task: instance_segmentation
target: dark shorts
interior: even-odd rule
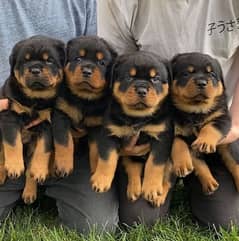
[[[143,223],[147,225],[154,224],[158,219],[166,216],[169,211],[169,206],[172,194],[171,190],[165,203],[161,208],[154,208],[148,204],[145,200],[140,199],[133,203],[127,200],[126,193],[127,178],[125,174],[120,172],[116,178],[117,182],[113,184],[111,190],[105,193],[98,194],[93,191],[89,182],[90,176],[88,160],[87,155],[76,155],[75,170],[69,177],[61,179],[51,178],[44,183],[46,195],[55,199],[58,210],[59,217],[62,223],[70,228],[74,228],[83,233],[88,232],[90,228],[95,227],[101,230],[112,231],[116,228],[119,223],[129,225],[136,223]],[[214,177],[218,180],[220,185],[219,189],[213,194],[208,196],[202,193],[200,184],[197,178],[193,175],[187,179],[187,186],[190,192],[190,201],[192,212],[196,219],[202,223],[207,225],[226,226],[233,222],[239,224],[239,195],[236,190],[231,176],[223,166],[219,166],[213,170]],[[24,177],[14,180],[9,180],[2,186],[0,186],[0,217],[2,221],[21,196],[24,183]]]

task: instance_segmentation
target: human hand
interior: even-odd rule
[[[232,126],[229,132],[226,137],[222,139],[219,143],[220,144],[228,144],[233,142],[237,140],[238,138],[239,140],[239,126],[237,125],[232,125]]]
[[[0,111],[7,110],[9,106],[9,100],[7,99],[0,99]]]
[[[140,156],[144,155],[148,153],[150,149],[150,144],[148,143],[146,144],[130,146],[123,147],[120,151],[120,155],[123,156]]]
[[[139,137],[139,133],[137,133],[137,134],[133,136],[127,146],[122,147],[120,151],[120,155],[123,156],[140,156],[144,155],[148,153],[150,149],[150,145],[149,143],[138,145],[136,145],[136,143]]]
[[[6,99],[0,99],[0,111],[3,111],[8,109],[9,107],[9,101],[6,97]],[[43,121],[39,118],[34,120],[23,128],[28,129],[32,127],[37,125]]]

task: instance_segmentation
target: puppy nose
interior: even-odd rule
[[[36,67],[33,68],[32,69],[31,67],[30,72],[35,75],[39,75],[41,73],[41,69]]]
[[[207,84],[207,80],[205,79],[197,79],[196,82],[197,85],[202,88],[206,86]]]
[[[145,97],[147,94],[147,88],[145,87],[138,87],[136,90],[137,94],[141,97]]]
[[[82,71],[84,77],[90,77],[92,73],[92,69],[87,67],[84,67]]]

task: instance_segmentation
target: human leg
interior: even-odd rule
[[[19,178],[14,180],[8,179],[7,178],[4,184],[0,186],[0,222],[4,220],[15,205],[18,200],[20,199],[24,185],[24,177],[22,176]]]
[[[193,215],[202,225],[206,225],[218,227],[221,226],[227,228],[233,223],[237,225],[239,224],[239,194],[237,191],[231,175],[225,167],[221,164],[219,159],[218,162],[211,169],[213,175],[219,184],[219,188],[211,195],[206,195],[202,192],[202,188],[200,182],[195,175],[191,175],[186,182],[186,186],[188,186],[189,190],[190,203]]]
[[[167,197],[163,205],[158,208],[154,207],[148,203],[144,198],[140,198],[134,202],[128,200],[127,195],[127,182],[128,182],[126,174],[122,168],[120,168],[117,174],[117,185],[119,193],[119,216],[120,224],[128,226],[131,226],[138,223],[142,223],[148,226],[152,225],[158,220],[162,218],[167,216],[169,212],[170,201],[172,196],[172,188],[171,188]],[[172,178],[172,187],[175,182],[175,178]]]
[[[72,174],[65,178],[52,178],[46,182],[46,195],[56,199],[56,203],[58,208],[59,217],[62,223],[68,227],[75,229],[79,232],[84,233],[88,233],[92,228],[96,228],[99,231],[114,231],[118,223],[118,198],[114,184],[108,192],[104,193],[97,193],[92,190],[90,182],[90,171],[88,155],[79,155],[81,154],[75,156],[75,166]]]

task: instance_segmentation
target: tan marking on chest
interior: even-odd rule
[[[99,117],[85,117],[84,122],[84,124],[88,127],[94,127],[102,125],[103,121],[103,117],[99,116],[101,117],[97,116]]]
[[[130,126],[123,126],[109,125],[107,127],[110,131],[112,136],[123,137],[128,136],[133,136],[138,133],[140,132],[144,132],[153,137],[156,139],[158,139],[158,134],[166,130],[166,126],[165,123],[161,123],[163,124],[155,125],[148,125],[141,128],[142,129],[137,129],[137,130]]]
[[[185,136],[196,135],[198,134],[198,130],[197,132],[196,128],[187,126],[187,127],[185,126],[181,127],[183,126],[175,125],[174,128],[175,136],[180,136],[178,135]]]
[[[162,132],[164,132],[166,129],[166,124],[164,123],[160,123],[162,124],[152,125],[154,124],[150,125],[146,125],[146,126],[142,128],[142,131],[146,133],[150,136],[156,139],[158,139],[158,135]]]
[[[59,109],[68,115],[75,123],[78,123],[83,120],[81,119],[83,118],[82,115],[81,111],[79,111],[79,109],[73,106],[72,106],[63,99],[61,98],[60,97],[57,101],[57,108]]]
[[[31,116],[36,110],[33,109],[35,108],[30,108],[19,103],[20,102],[12,101],[10,108],[13,111],[19,114],[21,114],[25,113]],[[41,119],[42,121],[46,120],[50,121],[51,119],[51,110],[50,108],[38,111],[37,112],[40,120]]]
[[[20,103],[13,100],[12,101],[10,106],[10,110],[11,110],[19,114],[26,113],[30,115],[31,115],[32,111],[32,109],[26,106],[21,105]]]

